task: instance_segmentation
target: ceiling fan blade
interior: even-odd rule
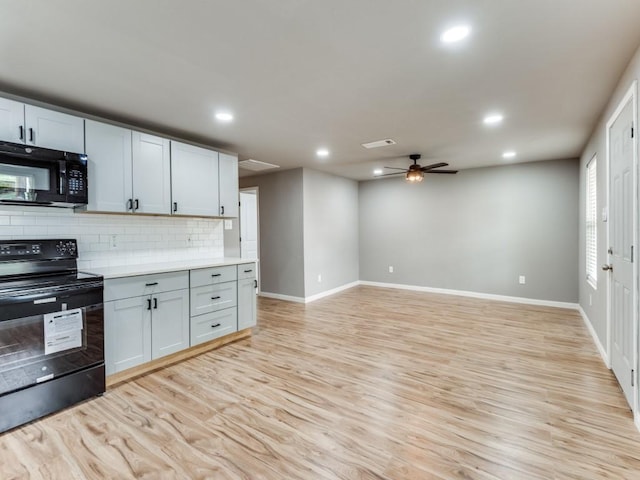
[[[425,173],[434,174],[455,174],[459,172],[456,170],[430,170],[425,172]]]
[[[405,168],[391,167],[385,166],[383,168],[388,169],[392,169],[406,171],[408,170]]]
[[[402,171],[404,172],[391,173],[387,174],[375,175],[374,178],[382,177],[387,176],[402,175],[406,173],[406,171]]]
[[[447,166],[448,166],[448,163],[440,162],[441,163],[436,163],[422,167],[421,170],[425,172],[430,170],[436,168]]]

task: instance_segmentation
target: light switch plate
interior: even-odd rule
[[[224,229],[227,230],[232,230],[233,228],[233,224],[231,219],[225,219],[224,222]]]

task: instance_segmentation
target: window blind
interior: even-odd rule
[[[586,186],[586,265],[587,280],[595,289],[597,285],[597,175],[597,160],[594,156],[587,165]]]

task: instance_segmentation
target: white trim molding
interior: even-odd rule
[[[299,297],[266,292],[260,292],[259,296],[298,303],[306,304],[335,294],[348,289],[358,286],[361,282],[356,281],[307,297]]]
[[[304,298],[304,303],[309,303],[320,299],[329,296],[333,295],[340,292],[360,285],[361,281],[355,281],[326,291]]]
[[[590,333],[595,344],[606,366],[610,369],[611,367],[608,355],[593,326],[585,311],[583,309],[581,305],[578,305],[578,310],[587,328]]]
[[[460,290],[447,289],[430,287],[400,284],[387,283],[364,281],[359,281],[361,285],[371,286],[385,288],[391,288],[416,291],[449,295],[463,296],[482,299],[493,300],[515,303],[563,308],[577,310],[578,304],[576,303],[564,302],[517,297]]]
[[[259,294],[259,296],[263,297],[298,303],[305,303],[304,297],[299,297],[279,294],[262,291]]]

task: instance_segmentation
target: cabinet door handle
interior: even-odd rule
[[[19,126],[19,138],[20,140],[24,140],[24,128],[21,124],[21,126]]]
[[[210,326],[212,327],[210,328],[216,328],[220,326],[222,324],[218,323]]]
[[[221,206],[221,215],[224,215],[224,206]]]
[[[151,283],[147,283],[145,284],[147,287],[154,286],[158,285],[158,282],[153,282]]]
[[[126,209],[129,210],[133,210],[133,199],[128,199],[127,201],[127,205]]]
[[[174,213],[178,211],[178,204],[177,202],[173,202],[173,211]]]
[[[258,288],[257,279],[254,279],[254,288],[258,289],[256,288]]]
[[[29,128],[30,140],[31,142],[35,142],[35,133],[33,128]]]
[[[151,310],[151,300],[149,297],[147,300],[147,310]]]
[[[157,298],[154,297],[154,307],[152,308],[157,309],[158,307],[158,302]]]
[[[134,211],[139,209],[139,199],[135,199],[134,202],[135,206]]]
[[[217,274],[213,274],[210,276],[215,277],[219,277],[222,275],[219,273]]]
[[[211,297],[211,300],[216,300],[222,298],[219,296],[214,296],[216,297]]]
[[[252,269],[247,269],[249,270],[244,270],[244,273],[249,273],[253,271]]]

